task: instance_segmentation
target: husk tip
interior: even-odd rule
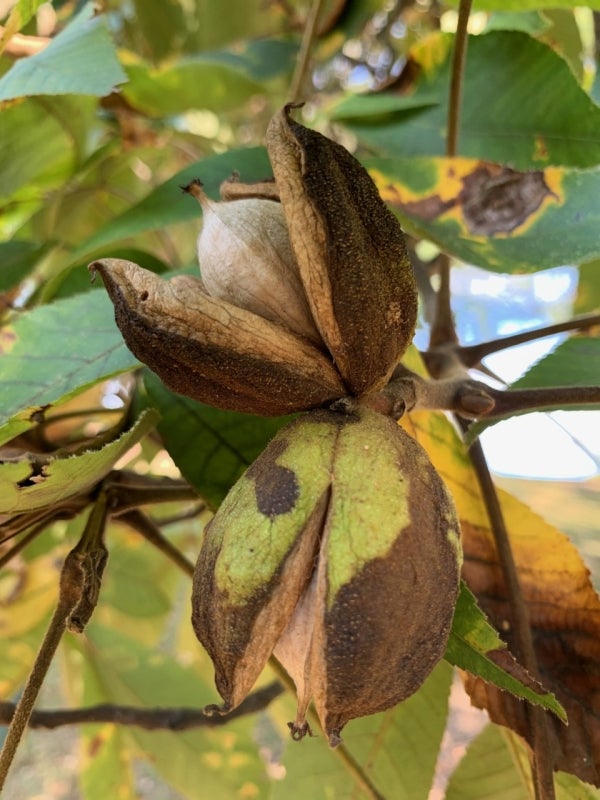
[[[290,730],[292,739],[295,741],[301,741],[307,734],[310,738],[314,736],[312,729],[306,720],[301,722],[297,721],[288,722],[288,727]]]
[[[337,748],[342,742],[342,738],[340,734],[340,728],[334,729],[328,732],[328,740],[329,746],[333,749]]]
[[[183,192],[192,196],[202,205],[206,203],[208,199],[203,189],[203,182],[198,178],[193,178],[188,184],[179,186]]]

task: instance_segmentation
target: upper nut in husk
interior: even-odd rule
[[[227,183],[227,195],[238,199],[217,203],[208,199],[197,181],[185,188],[199,199],[204,209],[204,225],[197,243],[204,283],[182,275],[167,282],[134,264],[116,259],[103,259],[90,266],[102,276],[114,304],[116,320],[130,349],[175,391],[218,407],[267,415],[276,415],[319,407],[347,395],[362,396],[382,389],[412,338],[416,319],[416,289],[400,226],[380,198],[367,172],[344,148],[292,121],[288,106],[270,123],[266,141],[276,180],[268,185],[267,200],[256,196],[261,189],[249,186],[245,200],[243,183]]]
[[[217,687],[224,701],[223,712],[237,707],[248,694],[272,651],[288,670],[298,689],[298,714],[290,728],[297,739],[307,731],[306,712],[311,698],[332,746],[340,742],[340,730],[351,719],[388,709],[416,691],[445,652],[458,590],[461,559],[458,524],[452,500],[423,449],[391,420],[364,408],[349,416],[328,411],[310,412],[284,428],[233,488],[208,526],[194,573],[192,622],[197,635],[214,662]]]
[[[217,203],[206,196],[198,181],[193,181],[185,190],[197,198],[203,210],[203,224],[197,243],[198,255],[204,286],[210,296],[222,299],[279,324],[321,346],[321,339],[316,329],[300,279],[298,268],[292,251],[283,210],[279,202],[253,197]]]

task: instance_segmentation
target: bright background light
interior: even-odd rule
[[[561,267],[528,275],[511,276],[491,273],[469,266],[457,266],[452,269],[452,300],[461,344],[471,344],[566,320],[573,315],[573,305],[577,290],[578,270],[572,267]],[[481,437],[490,468],[498,474],[539,479],[569,480],[590,478],[600,472],[600,411],[560,411],[548,413],[532,413],[499,423],[483,433]],[[513,347],[487,357],[483,363],[507,384],[513,382],[566,338],[567,334],[560,334]],[[426,334],[421,331],[416,343],[420,346],[426,346]]]

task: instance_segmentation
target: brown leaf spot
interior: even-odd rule
[[[471,234],[488,236],[500,233],[509,233],[521,225],[539,208],[546,196],[552,194],[545,182],[543,171],[518,172],[507,167],[484,163],[463,179],[463,187],[458,199],[462,208],[464,220]]]
[[[267,452],[269,457],[253,464],[247,472],[247,476],[254,480],[257,506],[260,512],[272,520],[278,516],[292,511],[299,497],[298,479],[294,471],[276,463],[277,459],[286,449],[287,445],[285,441],[274,442]]]
[[[447,201],[443,201],[437,194],[429,196],[417,201],[407,202],[399,205],[409,214],[416,216],[424,220],[430,221],[435,219],[443,214],[455,206],[457,201],[454,199]]]

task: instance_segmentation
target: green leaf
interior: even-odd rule
[[[15,514],[49,506],[84,492],[103,478],[108,473],[119,458],[155,426],[158,416],[156,412],[149,410],[143,414],[132,428],[115,440],[98,450],[64,458],[56,457],[40,468],[28,460],[0,464],[0,513]]]
[[[552,711],[562,720],[566,722],[566,712],[551,693],[542,694],[525,685],[522,681],[498,665],[491,657],[492,652],[505,649],[505,645],[494,630],[479,607],[474,596],[463,581],[456,609],[452,629],[445,656],[446,660],[456,666],[482,678],[498,687],[530,702]]]
[[[479,608],[476,598],[465,583],[461,581],[460,592],[455,611],[451,634],[457,641],[465,643],[469,649],[476,648],[481,652],[485,652],[506,647],[497,632],[489,622],[483,611]]]
[[[137,624],[142,619],[150,619],[168,614],[172,606],[173,598],[167,588],[172,584],[171,573],[165,570],[164,557],[160,557],[156,550],[143,541],[140,536],[125,538],[121,537],[110,546],[110,568],[111,580],[104,583],[102,591],[102,601],[118,611],[135,618]]]
[[[465,262],[495,271],[512,273],[531,272],[566,264],[578,264],[600,256],[600,240],[597,234],[600,223],[600,168],[579,170],[552,166],[535,172],[520,172],[488,162],[464,158],[435,158],[371,159],[365,162],[383,197],[394,208],[406,229],[435,243],[444,251]]]
[[[485,32],[496,30],[519,30],[534,36],[541,33],[549,27],[550,23],[540,11],[532,10],[534,11],[498,11],[490,14],[485,27]]]
[[[269,39],[246,42],[231,51],[218,51],[197,56],[190,56],[175,63],[166,62],[163,66],[155,67],[144,64],[133,64],[126,67],[129,83],[123,90],[123,94],[129,104],[150,116],[170,116],[194,109],[209,109],[215,113],[227,111],[237,108],[254,96],[263,94],[265,90],[263,83],[288,72],[293,68],[297,47],[294,43],[282,40]]]
[[[143,65],[131,65],[126,67],[129,82],[123,91],[123,96],[129,104],[142,113],[152,116],[165,116],[178,114],[191,109],[210,109],[216,112],[230,110],[237,107],[254,95],[263,93],[262,86],[239,71],[215,59],[206,56],[187,59],[172,66],[168,65],[160,68],[154,68]]]
[[[83,696],[77,698],[79,704],[106,702],[144,707],[200,707],[214,699],[214,690],[195,669],[182,666],[161,648],[143,645],[115,629],[104,626],[94,619],[87,629],[85,638],[71,639],[68,643],[71,658],[77,667],[78,685],[83,682]],[[213,798],[243,797],[243,788],[251,798],[263,795],[266,785],[265,767],[252,740],[255,718],[247,717],[230,722],[227,726],[178,731],[159,730],[149,731],[134,727],[123,729],[123,738],[137,753],[146,758],[157,772],[186,798],[193,800],[200,795]],[[96,726],[96,733],[103,728]]]
[[[549,27],[543,32],[540,38],[562,56],[569,66],[579,83],[584,80],[584,71],[583,62],[585,58],[580,29],[573,10],[548,8],[540,15],[550,23]]]
[[[600,163],[600,110],[580,86],[566,62],[548,46],[519,31],[493,31],[486,34],[469,37],[460,124],[459,153],[463,157],[481,158],[508,164],[517,169],[534,169],[551,165],[587,167]],[[448,93],[452,36],[441,34],[425,40],[415,47],[412,54],[421,70],[411,97],[415,107],[422,96],[429,104],[434,97],[438,104],[365,119],[347,118],[345,123],[361,142],[383,155],[405,159],[412,156],[443,155],[445,151]],[[340,115],[333,109],[332,118],[339,119]]]
[[[531,800],[534,792],[529,775],[529,752],[520,738],[509,730],[490,723],[470,744],[466,753],[451,776],[446,789],[445,800]],[[581,781],[573,775],[558,771],[554,775],[556,800],[600,800],[600,790]]]
[[[579,272],[578,291],[574,310],[577,314],[593,312],[600,310],[600,258],[599,260],[580,265]]]
[[[501,728],[490,723],[470,744],[466,754],[450,777],[444,800],[531,800],[530,788],[527,784],[524,771],[518,769]]]
[[[133,754],[127,746],[127,738],[117,724],[101,726],[83,725],[81,729],[80,754],[81,761],[80,780],[84,800],[105,800],[110,797],[122,800],[137,800],[140,796],[136,790],[136,783],[131,763]]]
[[[572,336],[557,346],[555,350],[538,361],[520,378],[511,385],[510,389],[519,389],[536,387],[597,385],[600,379],[600,339],[582,336]]]
[[[167,389],[157,376],[146,369],[144,381],[151,404],[161,413],[158,430],[169,453],[187,481],[193,485],[212,508],[217,508],[235,482],[262,451],[270,440],[290,418],[264,418],[246,414],[219,410],[173,393]]]
[[[215,60],[219,60],[244,73],[253,80],[262,82],[274,79],[292,71],[294,67],[298,49],[297,42],[286,39],[269,38],[246,41],[236,45],[235,49],[210,54]]]
[[[0,291],[6,291],[18,285],[28,274],[31,269],[46,251],[46,247],[32,241],[18,240],[0,243],[0,262],[1,266],[0,273]]]
[[[61,184],[77,164],[82,153],[84,133],[94,114],[91,98],[56,97],[46,101],[36,98],[0,111],[2,123],[2,146],[0,150],[0,198],[4,203],[15,202],[40,204],[47,190]]]
[[[31,426],[31,414],[47,406],[72,397],[100,381],[136,367],[139,363],[127,349],[115,324],[112,304],[104,292],[90,292],[36,308],[17,317],[15,322],[0,329],[0,443],[14,435],[15,426],[6,426],[18,413],[18,429],[24,430]]]
[[[126,76],[119,64],[104,18],[95,14],[93,4],[88,3],[69,26],[56,36],[46,48],[33,56],[19,60],[0,80],[0,101],[35,95],[76,94],[102,96],[109,94],[116,85],[126,80]]]
[[[181,187],[188,184],[195,178],[200,178],[208,194],[216,197],[221,183],[231,175],[233,171],[238,171],[242,180],[249,182],[271,176],[272,171],[264,148],[250,148],[239,150],[232,150],[221,155],[211,156],[185,168],[154,190],[141,201],[108,223],[78,249],[73,257],[78,257],[124,239],[150,230],[163,229],[168,225],[189,220],[196,220],[199,228],[200,210],[198,204],[189,195],[182,193]]]
[[[556,796],[557,800],[600,800],[600,789],[597,788],[580,780],[574,775],[564,772],[555,772]]]
[[[351,798],[365,800],[373,796],[362,790],[355,771],[350,769],[345,753],[350,756],[383,796],[395,800],[426,800],[432,784],[438,753],[446,722],[448,701],[452,672],[448,665],[442,662],[437,666],[419,691],[402,703],[386,712],[354,720],[345,728],[343,743],[335,752],[326,747],[322,736],[304,739],[300,745],[289,741],[283,761],[286,771],[286,779],[273,785],[271,800],[328,800],[332,798]],[[295,711],[290,702],[289,719],[293,718]]]
[[[367,120],[371,117],[377,125],[381,120],[381,116],[411,110],[428,108],[439,104],[440,98],[438,92],[432,91],[428,97],[424,91],[411,95],[400,95],[388,93],[368,94],[355,94],[346,96],[334,106],[333,111],[330,115],[333,119],[351,119],[355,118]]]
[[[168,58],[178,51],[187,23],[186,15],[190,13],[190,8],[184,8],[182,3],[177,0],[133,0],[133,7],[131,16],[127,15],[123,21],[124,25],[130,29],[131,33],[135,38],[142,37],[144,41],[142,46],[138,43],[139,50],[143,52],[149,47],[153,61],[158,61]]]

